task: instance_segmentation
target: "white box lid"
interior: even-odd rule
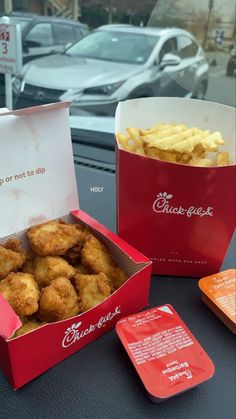
[[[74,165],[69,120],[69,102],[60,102],[55,104],[46,105],[10,112],[5,110],[0,113],[0,237],[6,236],[41,222],[59,217],[79,208],[78,197]]]

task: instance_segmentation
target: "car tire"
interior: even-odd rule
[[[227,76],[233,76],[234,70],[234,63],[231,61],[229,61],[227,65],[227,67],[226,72]]]
[[[197,86],[195,91],[193,95],[193,98],[201,100],[204,100],[206,95],[207,89],[207,81],[201,81]]]

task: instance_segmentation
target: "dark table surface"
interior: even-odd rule
[[[221,419],[235,419],[236,415],[235,405],[236,383],[235,337],[211,311],[201,301],[196,279],[175,277],[152,277],[149,308],[170,302],[174,307],[214,362],[216,369],[214,377],[209,381],[194,389],[160,404],[151,403],[142,384],[114,330],[111,331],[43,374],[16,392],[10,386],[0,370],[0,419],[39,419],[43,418],[76,419],[121,419],[125,418],[144,419],[204,419],[208,418]],[[112,153],[111,162],[101,166],[76,160],[76,173],[79,185],[80,207],[115,231],[115,179]],[[222,269],[235,267],[235,247],[232,243]],[[92,186],[104,187],[102,192],[92,192]]]

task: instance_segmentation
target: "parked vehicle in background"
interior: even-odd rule
[[[66,45],[71,44],[79,40],[88,33],[88,29],[87,25],[67,19],[60,18],[49,16],[41,16],[34,14],[21,13],[14,12],[8,15],[9,19],[9,23],[20,24],[22,35],[22,41],[23,63],[27,63],[29,61],[39,57],[54,53],[58,53],[63,51]]]
[[[72,101],[71,111],[74,115],[82,109],[98,115],[113,115],[115,111],[118,101],[133,98],[152,96],[182,96],[204,98],[207,90],[208,80],[208,65],[203,50],[194,37],[185,30],[172,28],[151,28],[135,27],[128,25],[107,25],[96,30],[64,51],[64,53],[35,60],[25,66],[21,77],[16,77],[13,83],[17,108],[58,101],[67,100]]]
[[[231,49],[230,54],[229,61],[228,59],[226,73],[229,76],[233,76],[234,72],[234,71],[236,68],[236,42],[235,40],[235,44],[233,48]]]

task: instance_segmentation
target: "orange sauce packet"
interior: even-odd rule
[[[202,292],[202,299],[209,307],[235,335],[236,333],[236,269],[230,269],[201,279],[198,284]]]

